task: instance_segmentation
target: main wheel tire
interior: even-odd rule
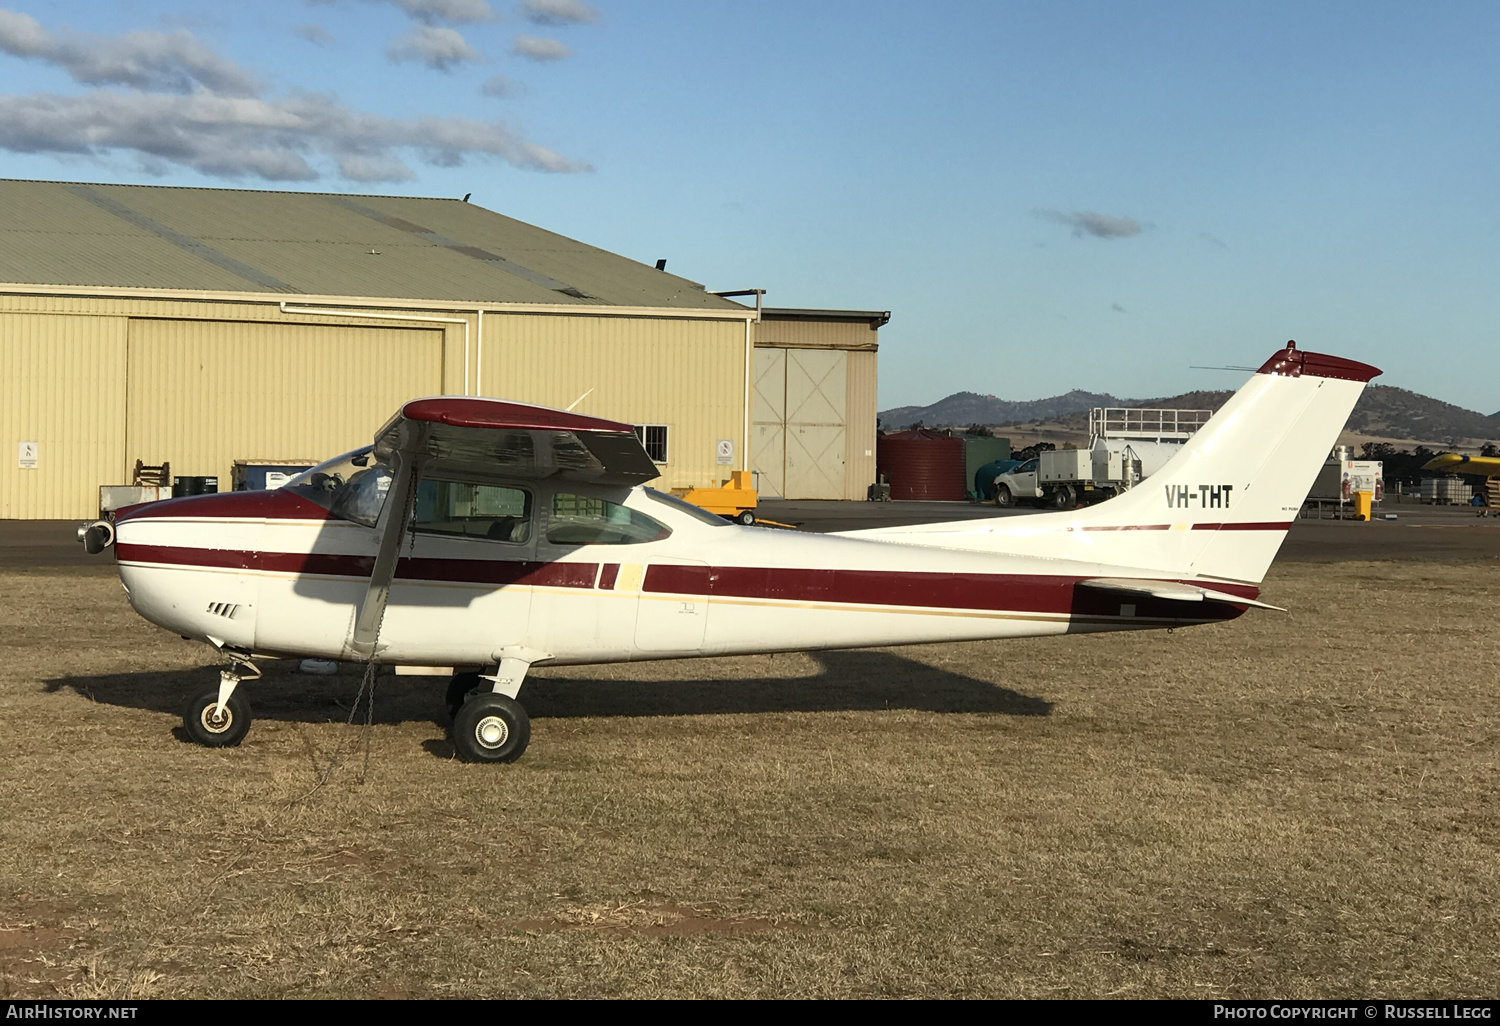
[[[1066,510],[1074,508],[1075,502],[1073,490],[1069,486],[1063,485],[1050,494],[1050,503],[1053,509]]]
[[[479,690],[483,682],[478,672],[457,672],[452,676],[445,698],[450,720],[455,718],[465,702],[472,694]]]
[[[529,743],[530,732],[529,717],[516,699],[490,692],[476,694],[464,703],[454,720],[452,735],[457,754],[463,761],[481,763],[513,762],[521,756]]]
[[[184,728],[190,738],[201,745],[212,748],[236,746],[243,740],[251,724],[251,711],[248,701],[239,690],[233,692],[219,717],[214,715],[218,700],[218,689],[214,688],[199,695],[189,702],[184,713]]]
[[[750,526],[756,523],[756,518],[754,512],[749,510],[745,510],[736,515],[733,519],[737,523],[744,526]]]
[[[995,503],[997,507],[1004,508],[1011,508],[1015,503],[1014,498],[1008,486],[1004,485],[997,485],[995,491]]]

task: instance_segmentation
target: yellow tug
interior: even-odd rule
[[[721,486],[712,488],[681,488],[672,490],[672,494],[709,512],[723,516],[743,525],[753,525],[756,521],[755,510],[759,501],[751,471],[732,471],[729,479],[722,482]]]

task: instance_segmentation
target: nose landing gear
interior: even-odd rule
[[[207,747],[229,747],[237,745],[243,740],[251,724],[251,710],[247,699],[236,690],[241,681],[259,679],[262,673],[247,659],[231,655],[231,669],[221,671],[220,683],[217,689],[203,692],[190,701],[184,713],[184,729],[191,739]],[[243,666],[245,673],[237,672]]]

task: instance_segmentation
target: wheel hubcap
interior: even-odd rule
[[[233,717],[227,704],[216,717],[215,713],[216,705],[210,702],[202,711],[200,720],[205,730],[211,733],[218,734],[226,732],[231,726]]]
[[[509,735],[509,729],[503,718],[496,716],[487,716],[479,721],[475,730],[475,736],[478,743],[485,748],[491,750],[499,748],[504,745]]]

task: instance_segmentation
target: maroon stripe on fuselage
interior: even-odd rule
[[[1084,615],[1117,616],[1122,601],[1135,605],[1137,617],[1179,619],[1187,609],[1182,602],[1108,593],[1078,585],[1087,578],[1075,576],[909,572],[869,570],[729,567],[653,564],[648,567],[643,587],[644,592],[821,603]],[[372,556],[222,550],[117,543],[119,562],[222,568],[368,579],[375,561]],[[397,581],[508,585],[593,589],[596,576],[604,578],[597,563],[401,558],[396,572]],[[1205,614],[1191,619],[1220,619],[1239,615],[1242,609],[1210,601],[1198,606]],[[1260,592],[1256,586],[1213,582],[1211,588],[1253,600]],[[605,564],[605,572],[617,574],[619,564]]]
[[[1287,531],[1292,526],[1290,522],[1250,522],[1240,523],[1229,522],[1225,523],[1196,523],[1192,525],[1192,530],[1259,531]]]
[[[268,519],[327,520],[334,519],[328,510],[301,496],[283,489],[274,489],[188,496],[129,506],[119,511],[115,519],[116,524],[135,519],[219,518]]]
[[[1070,613],[1097,608],[1118,611],[1121,598],[1079,586],[1081,576],[983,574],[690,566],[655,564],[648,568],[642,590],[648,592],[813,602],[1027,612]],[[1141,596],[1132,600],[1139,607],[1160,610],[1139,615],[1181,615],[1182,603]],[[1213,589],[1253,599],[1260,592],[1255,586],[1214,583]]]
[[[1247,522],[1245,523],[1194,523],[1190,525],[1192,530],[1288,530],[1291,526],[1290,522]],[[1079,529],[1086,531],[1164,531],[1172,529],[1172,524],[1152,524],[1150,525],[1082,525]]]
[[[116,547],[118,561],[202,567],[368,579],[374,568],[374,557],[342,554],[261,552],[118,543]],[[396,580],[508,585],[513,584],[592,589],[599,565],[594,563],[445,559],[403,557],[398,561]]]
[[[613,590],[617,580],[620,564],[616,563],[605,563],[602,568],[597,587],[602,590]]]

